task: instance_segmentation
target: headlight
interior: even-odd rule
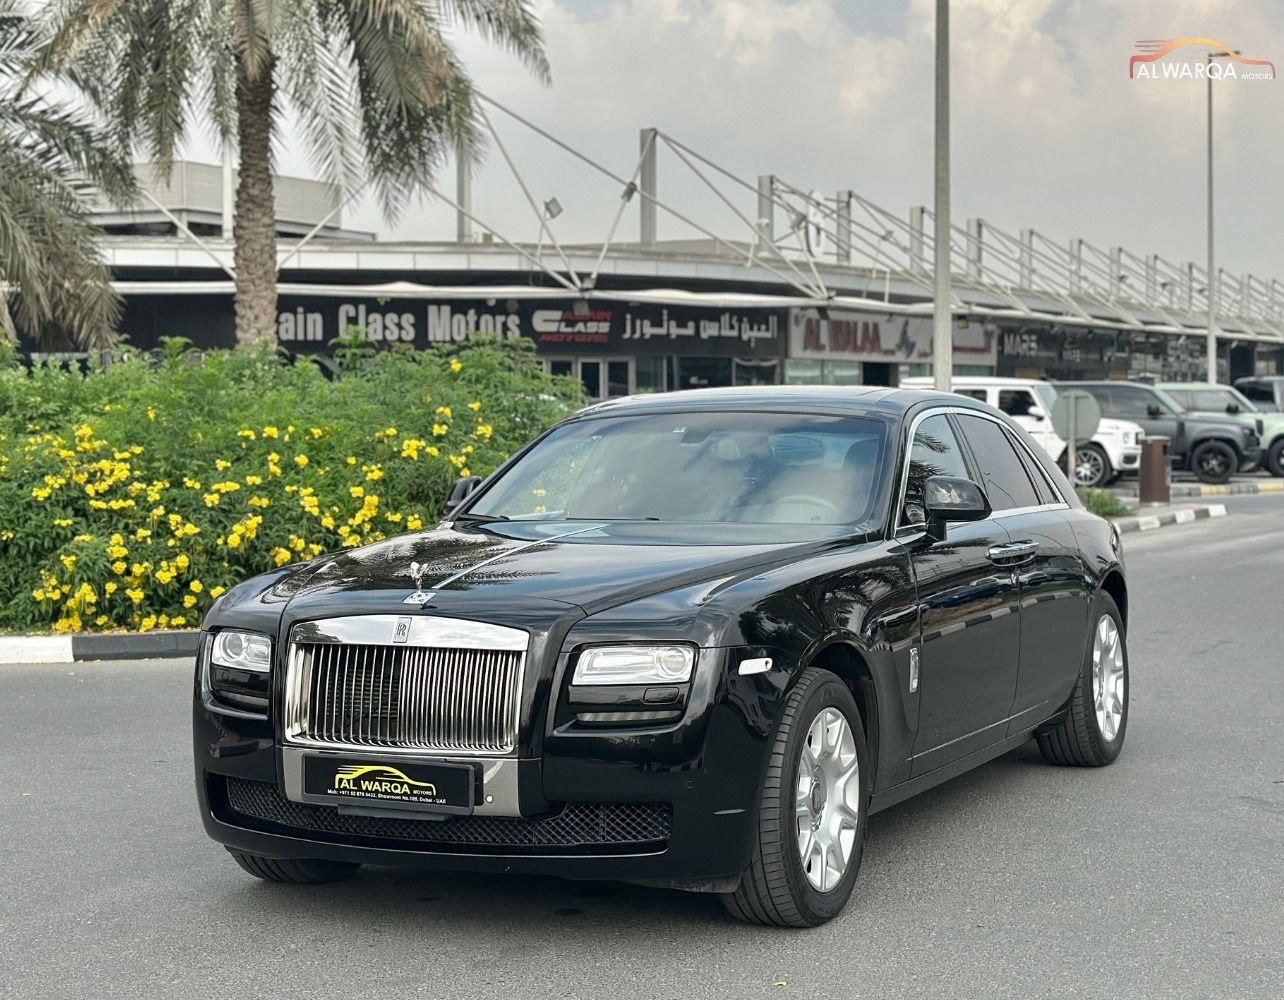
[[[236,631],[223,631],[216,634],[211,655],[212,662],[219,666],[265,673],[269,671],[271,662],[271,640],[264,636],[252,633]]]
[[[695,660],[695,649],[682,645],[655,645],[651,646],[610,646],[591,648],[581,653],[572,680],[574,685],[629,685],[682,683],[690,680]]]

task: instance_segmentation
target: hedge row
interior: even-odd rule
[[[579,384],[544,374],[528,341],[484,341],[428,352],[339,350],[336,361],[290,361],[266,350],[194,354],[183,341],[170,341],[161,354],[74,371],[52,366],[24,369],[12,356],[0,357],[0,629],[78,631],[193,627],[223,590],[255,573],[434,524],[452,484],[459,476],[487,474],[516,449],[580,403]]]

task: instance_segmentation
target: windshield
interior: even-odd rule
[[[1038,397],[1044,409],[1046,414],[1050,415],[1054,408],[1056,397],[1056,391],[1050,384],[1033,382],[1030,387]]]
[[[470,506],[465,516],[513,519],[690,522],[796,525],[849,525],[871,519],[889,473],[885,424],[870,418],[719,411],[600,418],[576,422],[555,429],[493,483]]]

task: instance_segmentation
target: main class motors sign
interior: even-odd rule
[[[278,308],[277,339],[283,348],[298,352],[325,351],[339,336],[357,336],[373,344],[409,344],[420,348],[437,344],[462,343],[477,335],[531,338],[543,354],[595,352],[605,354],[650,354],[774,358],[783,354],[783,310],[721,309],[601,301],[521,300],[453,300],[448,302],[282,296]]]
[[[817,308],[790,309],[789,326],[789,357],[885,363],[930,363],[932,358],[933,320],[930,316],[848,311],[829,309],[823,315]],[[953,354],[955,364],[994,366],[997,356],[998,326],[957,317],[953,325]]]

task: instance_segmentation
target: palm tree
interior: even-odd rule
[[[477,117],[470,81],[447,37],[451,28],[468,28],[517,54],[542,82],[549,77],[540,28],[529,0],[62,0],[52,6],[56,29],[42,61],[45,69],[72,71],[80,81],[96,81],[95,98],[121,132],[167,169],[199,109],[208,115],[222,141],[240,151],[235,223],[236,321],[238,343],[248,343],[273,335],[276,323],[276,251],[272,161],[284,111],[297,116],[318,173],[352,193],[368,178],[377,188],[386,217],[394,219],[412,191],[428,182],[451,151],[470,158],[477,150]]]
[[[87,112],[60,108],[45,96],[31,93],[23,84],[34,57],[46,40],[38,24],[13,0],[0,0],[0,340],[16,341],[15,321],[43,346],[71,345],[90,350],[110,345],[120,305],[112,289],[83,196],[95,186],[123,204],[133,196],[134,178],[127,159],[112,145]]]

